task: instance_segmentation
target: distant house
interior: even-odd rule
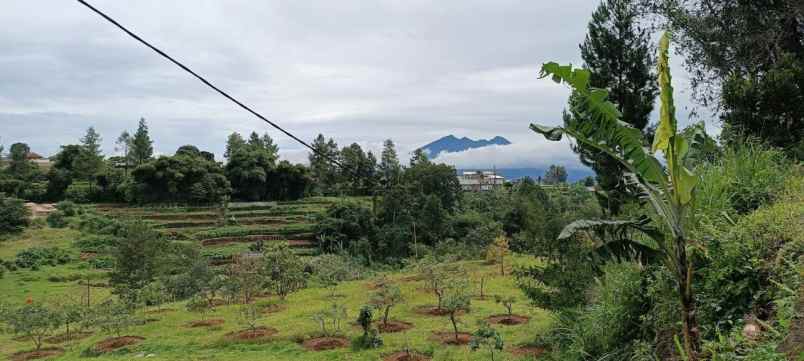
[[[465,171],[457,177],[462,190],[466,191],[477,192],[489,191],[502,188],[505,183],[505,177],[499,175],[492,171]]]

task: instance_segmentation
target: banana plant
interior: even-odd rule
[[[627,185],[636,189],[640,196],[655,211],[655,218],[663,224],[655,229],[642,227],[645,222],[579,221],[569,225],[561,234],[566,237],[583,230],[602,227],[625,226],[642,231],[655,241],[655,247],[661,258],[674,275],[679,299],[682,324],[683,346],[681,351],[685,359],[696,361],[699,347],[698,332],[692,283],[693,275],[693,266],[690,258],[691,244],[685,235],[684,221],[699,178],[683,164],[689,149],[689,142],[677,129],[668,53],[670,34],[664,33],[659,43],[658,66],[658,78],[661,104],[658,128],[651,149],[644,148],[642,132],[621,120],[622,115],[615,104],[608,100],[608,92],[604,89],[590,87],[590,70],[550,62],[542,66],[541,77],[551,77],[553,81],[570,87],[576,100],[573,110],[583,114],[585,121],[569,124],[563,127],[553,127],[531,124],[531,129],[552,141],[560,141],[565,134],[578,142],[607,154],[623,165],[626,170],[624,177]],[[659,151],[665,158],[664,165],[656,158]]]

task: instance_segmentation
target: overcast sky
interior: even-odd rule
[[[591,0],[497,0],[381,1],[347,0],[332,1],[90,0],[93,4],[262,113],[308,141],[320,132],[344,146],[356,141],[368,149],[379,149],[384,138],[393,138],[405,160],[409,151],[447,134],[476,138],[507,137],[514,145],[452,155],[444,159],[460,167],[539,167],[556,162],[575,168],[577,161],[566,143],[549,143],[527,129],[530,121],[558,125],[568,92],[564,87],[538,78],[538,67],[546,61],[580,64],[578,45],[583,39],[589,17],[598,2]],[[87,127],[94,126],[103,135],[105,153],[114,153],[114,140],[124,129],[133,130],[141,116],[147,119],[158,153],[172,153],[182,144],[192,144],[221,156],[228,133],[268,132],[279,144],[283,157],[297,162],[306,158],[306,150],[224,99],[74,1],[32,0],[6,0],[0,18],[3,28],[0,39],[0,143],[27,142],[35,152],[52,156],[62,144],[76,143]],[[685,74],[676,70],[677,100],[682,110],[688,104]],[[674,58],[671,65],[680,70],[681,60]]]

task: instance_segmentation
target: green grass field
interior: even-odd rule
[[[282,304],[280,312],[265,313],[259,321],[260,325],[277,329],[276,334],[258,342],[233,340],[226,337],[227,333],[244,329],[238,316],[241,305],[220,305],[203,318],[225,320],[223,324],[209,327],[189,327],[188,322],[200,320],[202,316],[186,311],[184,302],[162,305],[170,311],[155,313],[140,309],[138,316],[149,322],[130,328],[125,334],[146,338],[140,343],[95,357],[104,360],[126,360],[144,358],[159,360],[381,360],[386,355],[407,348],[429,355],[435,360],[486,360],[490,357],[486,351],[472,352],[468,346],[447,346],[432,338],[434,332],[452,330],[447,316],[424,315],[416,312],[416,307],[436,304],[436,296],[425,290],[423,281],[417,281],[413,271],[384,273],[401,286],[406,301],[392,309],[391,319],[413,323],[413,328],[403,332],[383,334],[384,345],[378,349],[356,351],[349,347],[326,351],[309,351],[299,343],[320,333],[318,324],[311,316],[336,302],[346,307],[348,315],[342,326],[341,335],[352,339],[363,333],[355,323],[360,308],[369,302],[373,278],[341,283],[336,290],[337,297],[332,299],[330,290],[313,283],[307,288],[291,295],[283,302],[274,296],[261,297],[256,301],[258,305]],[[75,260],[64,265],[44,266],[37,270],[22,269],[6,273],[0,281],[0,293],[6,303],[19,304],[29,299],[47,302],[70,299],[79,300],[88,290],[81,282],[87,279],[95,286],[90,289],[90,300],[96,303],[112,297],[106,284],[106,271],[94,269],[79,259],[79,250],[72,248],[72,241],[81,236],[79,231],[69,229],[44,228],[27,230],[22,234],[0,243],[0,259],[11,260],[20,251],[29,247],[60,247],[68,250]],[[545,331],[550,321],[550,315],[544,311],[530,306],[509,275],[500,276],[498,267],[480,261],[462,262],[471,279],[485,274],[487,297],[483,300],[473,298],[470,312],[460,316],[460,331],[473,332],[477,327],[477,321],[491,316],[505,313],[504,307],[494,302],[492,295],[515,296],[514,313],[531,318],[526,324],[512,326],[494,325],[505,341],[506,350],[494,359],[526,359],[530,356],[515,356],[509,351],[518,346],[525,345]],[[59,344],[46,344],[45,347],[62,347],[65,352],[58,360],[87,359],[80,353],[112,335],[96,330],[90,337]],[[9,356],[17,352],[33,349],[33,343],[3,333],[0,337],[0,354]],[[248,242],[203,247],[202,252],[236,254],[247,250]],[[121,208],[108,212],[152,215],[171,213],[139,209]],[[308,203],[271,205],[290,210],[300,207],[317,207],[320,212],[323,203]],[[509,264],[522,264],[533,261],[526,256],[511,256]],[[297,222],[287,225],[290,229],[307,228],[306,224]],[[227,228],[206,228],[196,233],[203,234],[216,230],[225,232]],[[188,218],[175,218],[184,221],[204,212],[193,211]],[[475,281],[473,287],[480,288]]]

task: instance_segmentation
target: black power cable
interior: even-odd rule
[[[185,71],[189,73],[206,85],[236,104],[243,109],[257,117],[309,149],[314,153],[339,166],[340,168],[345,169],[343,165],[337,160],[323,153],[262,115],[214,85],[209,81],[169,55],[132,32],[112,18],[83,0],[76,0],[80,3],[85,6],[111,23],[131,37],[143,44]]]

